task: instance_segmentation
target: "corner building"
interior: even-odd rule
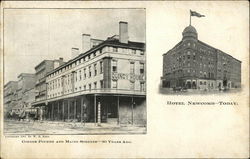
[[[230,55],[203,42],[198,39],[198,35],[196,30],[192,25],[186,27],[182,33],[183,37],[181,41],[173,48],[163,55],[163,75],[161,79],[163,88],[183,88],[192,89],[209,90],[214,89],[212,90],[227,88],[225,89],[241,88],[241,62]]]
[[[115,35],[106,39],[107,40],[92,39],[90,35],[86,34],[82,35],[82,53],[77,56],[78,48],[72,48],[72,55],[76,57],[49,73],[46,78],[47,88],[47,104],[45,112],[47,120],[56,120],[82,122],[104,123],[132,125],[132,124],[146,126],[146,85],[145,52],[145,44],[140,42],[133,42],[128,40],[128,26],[127,22],[119,22],[119,35]]]

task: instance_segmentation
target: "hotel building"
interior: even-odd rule
[[[181,41],[170,50],[163,55],[163,76],[161,77],[162,83],[162,88],[176,88],[199,89],[203,90],[218,89],[228,89],[237,88],[241,87],[241,62],[230,55],[203,42],[198,39],[198,34],[195,28],[191,26],[186,27],[182,33],[183,37]]]
[[[145,126],[146,124],[146,77],[145,44],[141,42],[137,42],[129,41],[128,30],[128,22],[119,22],[119,35],[115,35],[104,40],[94,39],[88,34],[82,34],[82,53],[78,53],[80,52],[78,48],[72,48],[72,54],[74,58],[50,72],[46,75],[47,91],[47,97],[45,111],[45,119],[50,120],[72,121],[79,122],[108,123],[129,125],[130,124]]]

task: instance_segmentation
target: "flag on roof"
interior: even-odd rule
[[[205,17],[205,15],[203,15],[195,11],[190,10],[190,16],[203,17]]]

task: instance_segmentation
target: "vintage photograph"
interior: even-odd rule
[[[189,25],[184,28],[182,32],[182,39],[172,48],[163,54],[163,70],[161,80],[160,92],[164,94],[184,94],[191,93],[201,94],[208,93],[237,92],[241,89],[241,65],[242,61],[234,57],[229,53],[223,51],[202,41],[202,39],[198,38],[198,33],[194,23],[192,26],[192,18],[204,18],[205,21],[206,16],[202,14],[195,11],[190,10]],[[209,26],[202,26],[207,28],[209,31]],[[177,34],[181,34],[181,30],[180,32]],[[211,37],[213,32],[211,31]]]
[[[145,31],[146,27],[145,18],[146,9],[117,9],[108,8],[104,9],[4,9],[4,134],[125,134],[145,134],[147,125],[146,112],[146,68]]]
[[[249,158],[249,1],[190,1],[185,1],[1,1],[0,9],[1,17],[1,54],[0,58],[1,86],[1,115],[0,158],[9,159],[17,158],[22,159],[51,159],[56,158],[61,159],[72,158],[76,159],[89,158]]]

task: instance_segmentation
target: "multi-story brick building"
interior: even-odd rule
[[[12,108],[17,104],[17,88],[18,82],[16,81],[9,81],[6,85],[5,83],[4,90],[4,115],[8,115],[7,114],[11,112]],[[6,117],[8,116],[4,116]]]
[[[21,73],[18,77],[17,100],[17,105],[15,106],[15,110],[20,110],[28,106],[30,107],[31,106],[29,102],[28,104],[25,97],[24,99],[25,93],[27,94],[27,92],[35,87],[35,76],[34,74],[26,73]],[[31,93],[29,98],[31,98],[35,100],[35,94],[33,93]],[[29,101],[31,102],[30,99]]]
[[[58,67],[64,63],[63,60],[63,58],[59,58],[59,60],[45,60],[38,64],[35,68],[36,73],[35,74],[35,81],[36,79],[35,88],[36,92],[35,97],[35,99],[32,104],[35,108],[36,107],[40,109],[37,109],[37,114],[42,121],[45,108],[46,98],[47,100],[47,94],[46,75],[54,69]]]
[[[198,89],[209,90],[207,89],[237,88],[241,87],[241,61],[240,61],[218,49],[215,48],[199,40],[198,39],[198,35],[196,29],[190,25],[184,29],[183,34],[182,32],[183,37],[181,41],[173,48],[163,55],[163,70],[162,83],[162,87],[169,88],[177,88]]]
[[[83,44],[82,53],[79,55],[79,49],[75,48],[72,49],[72,53],[75,58],[60,66],[47,74],[46,80],[47,84],[47,96],[46,117],[48,120],[79,121],[85,120],[88,122],[106,122],[111,123],[145,125],[146,123],[146,92],[145,88],[146,84],[145,53],[145,44],[140,42],[135,42],[129,41],[128,30],[128,26],[127,22],[119,22],[119,34],[108,38],[105,40],[91,39],[91,36],[87,34],[82,34]]]

